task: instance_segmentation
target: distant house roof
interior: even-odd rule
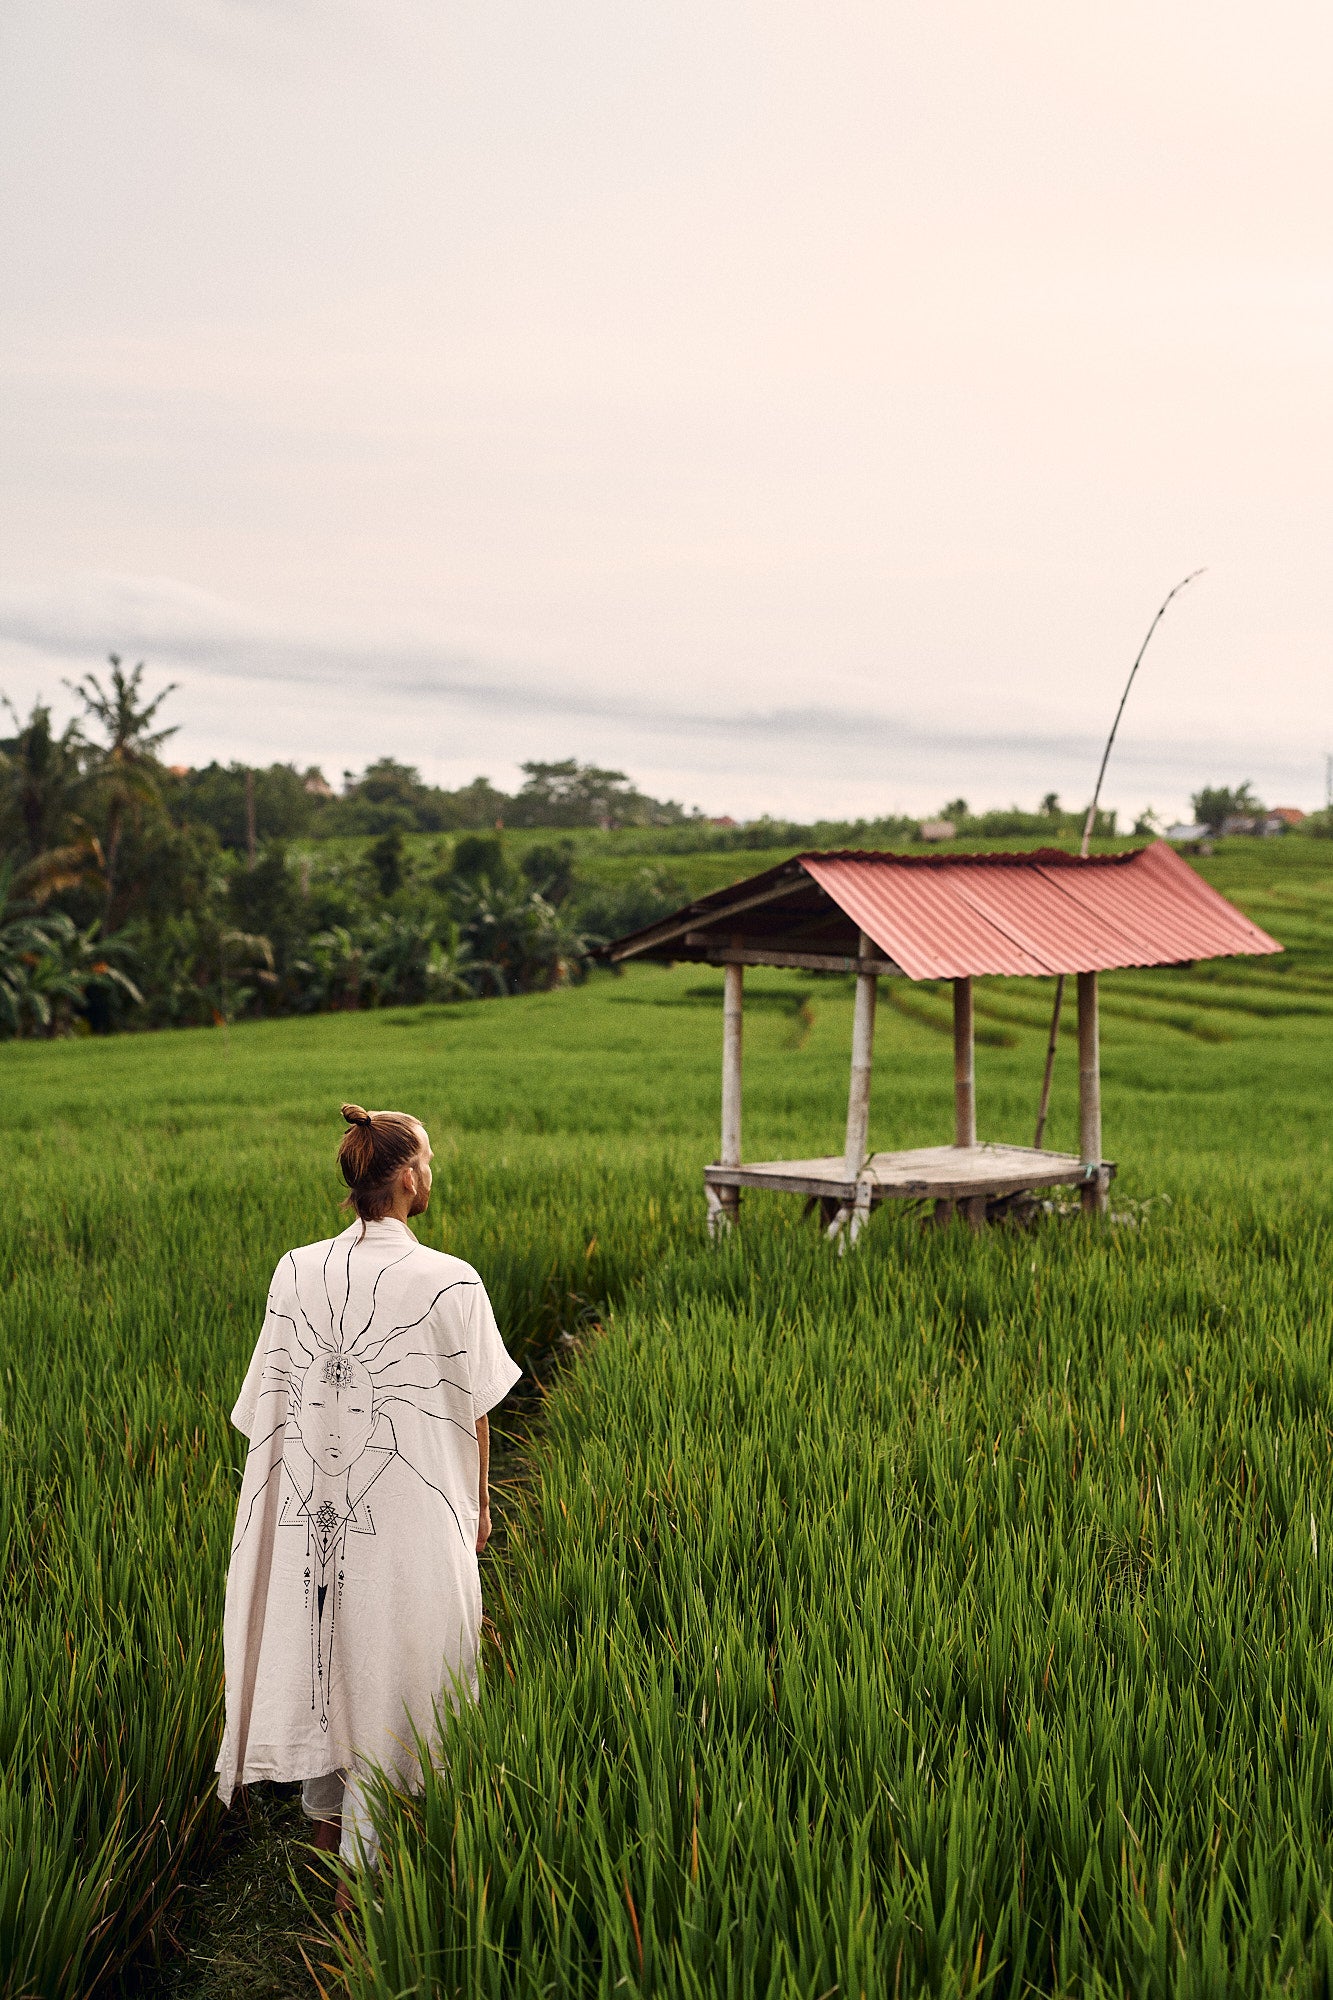
[[[1283,948],[1209,885],[1161,841],[1142,850],[1084,860],[1059,850],[984,855],[809,852],[708,896],[603,950],[614,963],[631,958],[791,963],[855,959],[862,931],[884,956],[880,969],[896,969],[913,979],[1068,973],[1277,952]]]

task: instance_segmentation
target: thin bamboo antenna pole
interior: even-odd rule
[[[1080,858],[1087,858],[1103,780],[1119,724],[1129,693],[1143,657],[1158,625],[1173,599],[1191,582],[1205,571],[1201,568],[1183,578],[1168,594],[1157,611],[1133,664],[1120,701],[1104,751],[1093,796],[1085,822],[1080,850]]]
[[[1065,981],[1065,974],[1057,977],[1054,995],[1052,1016],[1034,1139],[1034,1148],[1040,1150],[1043,1146],[1044,1133],[1048,1114]]]

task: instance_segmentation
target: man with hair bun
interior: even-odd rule
[[[217,1768],[224,1805],[237,1787],[259,1780],[299,1781],[318,1847],[337,1850],[348,1865],[375,1865],[378,1844],[365,1793],[368,1774],[378,1768],[408,1791],[422,1786],[417,1736],[439,1751],[441,1725],[450,1708],[477,1697],[481,1599],[477,1558],[490,1535],[488,1415],[521,1374],[504,1348],[484,1286],[472,1266],[419,1244],[407,1223],[427,1210],[432,1183],[430,1142],[423,1124],[410,1115],[345,1104],[339,1163],[355,1218],[340,1235],[288,1252],[274,1272],[260,1336],[231,1419],[249,1440],[228,1578],[225,1616],[226,1724]]]

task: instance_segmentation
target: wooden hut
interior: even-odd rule
[[[1015,854],[806,853],[706,897],[603,950],[613,964],[635,959],[694,962],[724,967],[721,1149],[703,1175],[712,1229],[734,1220],[743,1187],[790,1191],[822,1203],[830,1234],[854,1238],[872,1208],[885,1199],[934,1200],[941,1215],[960,1205],[974,1226],[984,1220],[988,1201],[1078,1183],[1085,1210],[1104,1210],[1113,1166],[1103,1157],[1099,1062],[1098,973],[1109,969],[1174,965],[1224,956],[1269,954],[1283,948],[1204,881],[1162,841],[1143,850],[1083,859],[1055,849]],[[857,978],[845,1143],[842,1156],[744,1163],[741,1144],[743,974],[746,965],[854,973]],[[974,1085],[973,978],[995,976],[1076,976],[1078,1000],[1080,1153],[978,1142]],[[877,981],[881,976],[952,982],[955,1117],[953,1144],[870,1154],[867,1149]]]

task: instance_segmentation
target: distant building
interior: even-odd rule
[[[723,816],[710,817],[706,819],[705,823],[710,826],[725,829],[734,828],[738,823],[731,815],[721,815]]]
[[[1165,838],[1170,842],[1184,844],[1212,839],[1216,834],[1227,836],[1269,837],[1281,834],[1304,819],[1304,813],[1295,808],[1277,808],[1254,814],[1229,814],[1216,829],[1206,825],[1178,823],[1166,828]]]
[[[1281,834],[1288,830],[1289,822],[1284,814],[1267,810],[1251,815],[1230,815],[1225,818],[1220,829],[1223,835],[1247,835],[1255,837],[1269,837]]]
[[[304,781],[304,790],[310,796],[321,799],[332,799],[335,795],[333,789],[318,769],[312,769],[306,775]]]
[[[181,764],[174,764],[167,767],[169,775],[182,780],[191,775],[193,767]]]
[[[953,821],[944,819],[922,821],[918,828],[918,836],[923,842],[934,843],[952,840],[956,834],[956,827]]]

